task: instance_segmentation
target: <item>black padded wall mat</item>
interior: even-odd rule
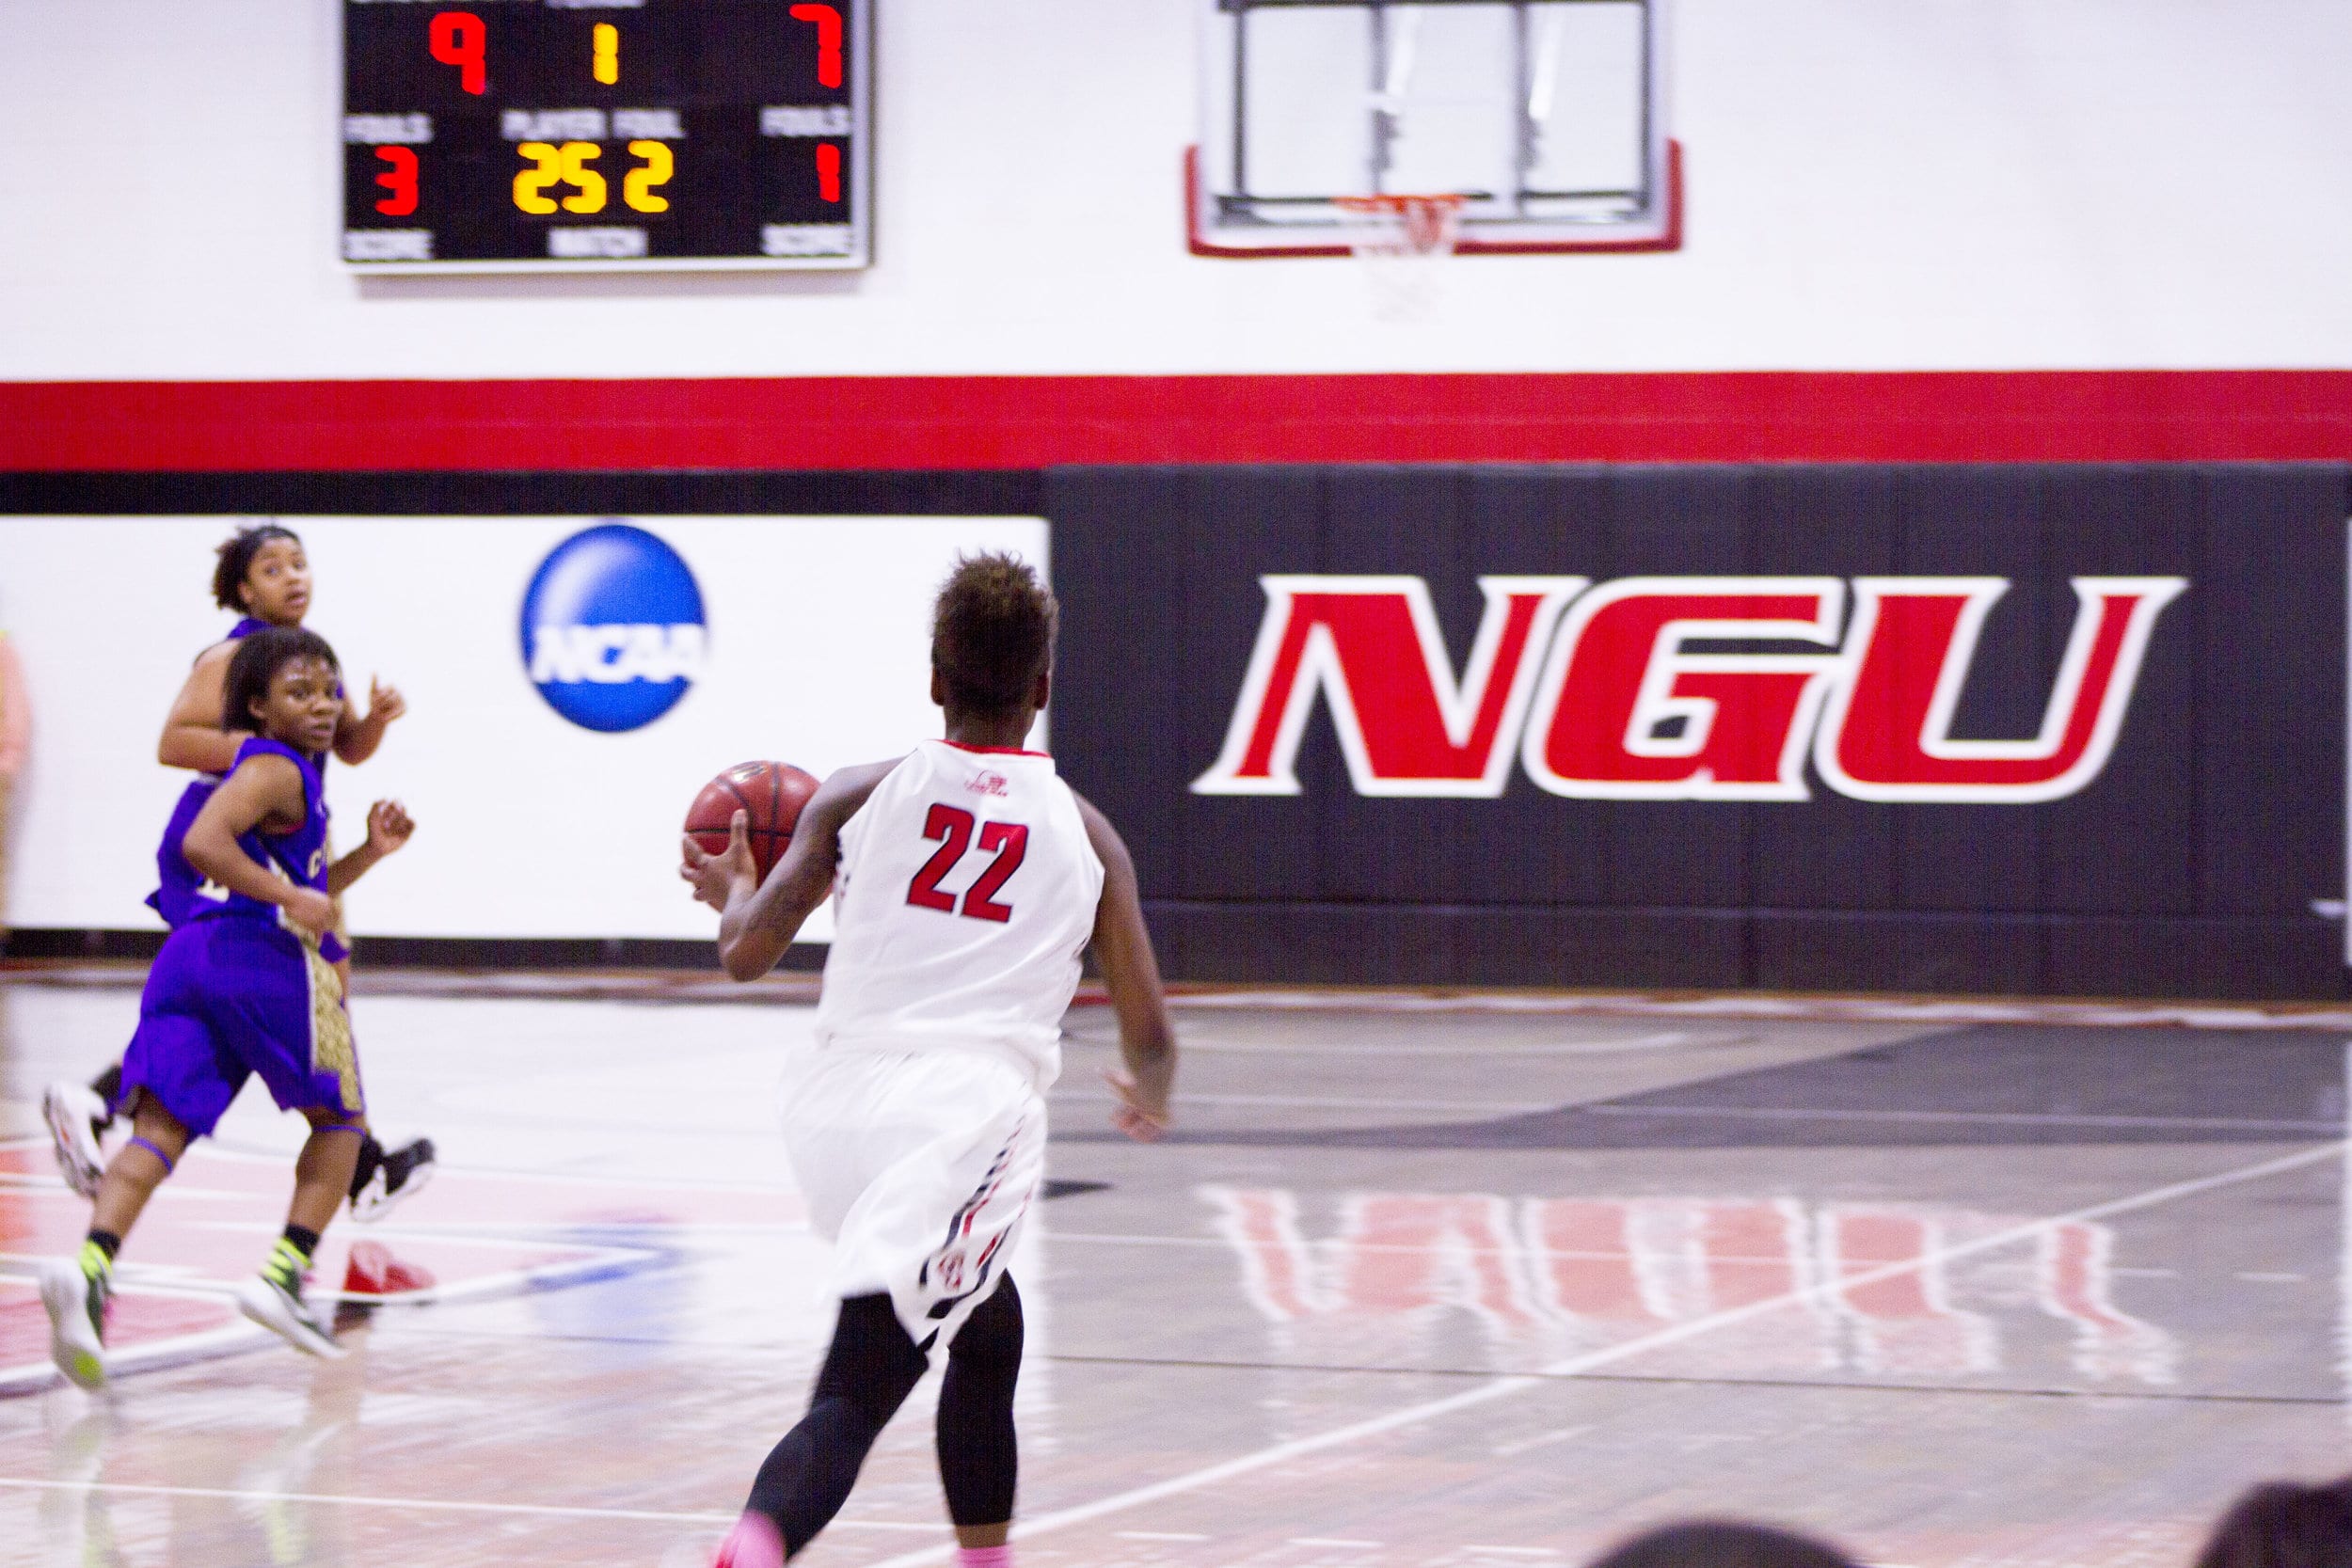
[[[1066,772],[1125,832],[1171,974],[1205,979],[2324,998],[2346,995],[2341,925],[2312,906],[2343,896],[2347,475],[2339,466],[1075,468],[1050,471],[1043,485],[1064,619],[1051,734]],[[1732,776],[1697,778],[1678,751],[1734,760]],[[1530,675],[1522,714],[1497,693],[1522,660]],[[1415,641],[1415,578],[1441,649]],[[1794,608],[1813,616],[1810,635],[1772,637]],[[1558,762],[1565,732],[1581,736],[1585,766]],[[1479,691],[1481,622],[1496,634]],[[1259,703],[1243,703],[1256,650]]]

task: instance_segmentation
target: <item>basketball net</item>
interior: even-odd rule
[[[1361,222],[1349,240],[1352,252],[1364,265],[1375,318],[1393,321],[1424,319],[1437,300],[1441,275],[1438,267],[1454,254],[1464,198],[1456,195],[1376,195],[1335,198],[1332,204]]]

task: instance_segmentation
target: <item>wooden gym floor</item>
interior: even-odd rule
[[[1567,1568],[1630,1528],[1692,1513],[1758,1516],[1829,1534],[1868,1562],[1931,1568],[2185,1566],[2207,1520],[2253,1480],[2349,1471],[2344,1034],[2313,1018],[2224,1029],[1904,1016],[1622,1015],[1585,1006],[1205,995],[1184,1003],[1181,1136],[1139,1148],[1107,1132],[1108,1014],[1078,1007],[1056,1117],[1055,1185],[1015,1262],[1031,1321],[1022,1403],[1024,1562],[1031,1568]],[[128,1037],[138,971],[19,972],[0,985],[0,1564],[703,1565],[767,1447],[796,1416],[829,1324],[824,1246],[803,1227],[771,1124],[776,1056],[810,1027],[804,990],[602,986],[553,977],[374,985],[356,1006],[375,1122],[390,1139],[430,1132],[444,1166],[433,1187],[377,1227],[338,1222],[322,1257],[324,1284],[389,1259],[436,1284],[347,1306],[342,1362],[310,1362],[242,1323],[224,1296],[275,1234],[299,1127],[252,1091],[161,1196],[123,1255],[116,1386],[92,1398],[54,1378],[30,1269],[77,1242],[87,1212],[55,1179],[37,1118],[42,1083],[94,1072]],[[840,1523],[801,1560],[823,1568],[945,1561],[927,1385],[886,1435]]]

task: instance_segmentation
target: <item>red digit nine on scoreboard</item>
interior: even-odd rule
[[[486,93],[486,29],[481,18],[469,11],[444,11],[432,17],[428,34],[428,48],[434,59],[459,69],[461,87],[468,93],[478,95]]]

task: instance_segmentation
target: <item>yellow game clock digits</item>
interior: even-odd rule
[[[599,144],[573,140],[559,144],[527,140],[517,145],[516,151],[528,166],[515,175],[512,187],[515,206],[525,213],[548,215],[560,210],[586,215],[603,211],[609,202],[609,184],[605,175],[591,166],[603,153]],[[643,162],[623,174],[622,194],[625,204],[636,212],[654,214],[668,212],[670,203],[657,189],[673,179],[676,166],[672,150],[662,141],[640,139],[628,143],[628,152]],[[547,195],[551,187],[568,184],[573,190],[559,199]]]

